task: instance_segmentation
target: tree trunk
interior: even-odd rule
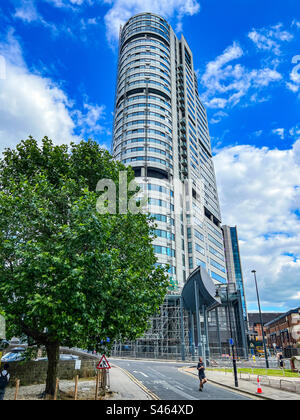
[[[58,366],[59,356],[59,344],[57,343],[53,343],[46,345],[46,349],[48,360],[48,366],[46,384],[45,394],[50,396],[53,397],[55,393]]]

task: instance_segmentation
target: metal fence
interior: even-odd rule
[[[257,379],[257,376],[259,376],[260,384],[263,385],[289,392],[300,393],[300,381],[296,379],[296,380],[285,378],[271,377],[273,376],[252,374],[244,372],[239,372],[238,375],[240,379],[256,383]],[[229,370],[226,371],[229,373]],[[299,378],[300,380],[300,373]]]

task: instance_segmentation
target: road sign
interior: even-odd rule
[[[234,341],[231,337],[229,340],[229,343],[232,347],[234,345]]]
[[[99,369],[110,369],[111,367],[105,355],[102,355],[102,356],[96,368]]]

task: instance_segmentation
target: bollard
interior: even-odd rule
[[[100,376],[99,373],[100,373],[98,370],[96,377],[96,383],[95,396],[95,400],[99,399],[98,398],[99,381],[100,378],[98,377]]]
[[[107,381],[106,378],[107,380],[106,373],[106,369],[103,369],[101,370],[100,379],[101,377],[100,382],[100,387],[101,391],[100,395],[102,396],[105,395],[106,385]]]
[[[76,375],[75,380],[75,387],[74,396],[74,400],[78,400],[78,381],[79,377],[80,376]]]
[[[59,380],[57,377],[56,382],[55,391],[54,396],[54,400],[57,400],[57,397],[59,385]]]
[[[19,389],[20,381],[18,378],[16,381],[16,388],[15,393],[14,400],[17,400]]]

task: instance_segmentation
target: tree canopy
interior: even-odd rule
[[[157,266],[152,244],[154,224],[145,214],[99,214],[96,209],[96,201],[101,193],[96,191],[97,182],[105,177],[113,180],[118,188],[119,171],[127,171],[129,183],[134,177],[133,171],[113,159],[109,153],[91,140],[69,145],[55,145],[46,137],[39,143],[31,137],[18,145],[14,150],[8,149],[4,152],[0,165],[0,306],[5,313],[8,336],[19,336],[24,334],[38,344],[46,346],[49,363],[46,391],[53,394],[59,346],[93,348],[104,351],[117,339],[134,339],[142,335],[147,328],[149,318],[159,307],[166,293],[168,284],[165,269]],[[106,342],[104,350],[102,342]]]

